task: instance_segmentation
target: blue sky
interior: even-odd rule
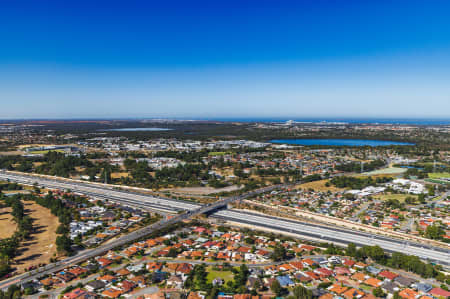
[[[445,1],[161,1],[17,1],[3,1],[0,6],[0,118],[184,117],[189,118],[256,117],[345,117],[450,118],[450,3]]]

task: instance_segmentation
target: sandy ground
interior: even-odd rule
[[[234,185],[230,186],[228,186],[223,188],[203,187],[185,187],[179,188],[165,189],[160,191],[168,191],[176,193],[190,194],[197,195],[204,195],[217,193],[234,191],[240,189],[238,186]]]
[[[33,202],[24,202],[26,213],[34,219],[33,226],[35,230],[31,235],[29,240],[24,241],[22,245],[19,249],[19,254],[14,260],[14,267],[16,267],[18,271],[22,271],[24,268],[41,263],[48,263],[50,259],[56,251],[56,247],[55,243],[56,239],[56,230],[59,225],[59,222],[57,217],[51,214],[50,210],[43,207]]]
[[[10,207],[0,208],[0,239],[7,238],[11,236],[12,236],[15,231],[17,226],[15,222],[14,223],[13,218],[11,214],[11,209]]]

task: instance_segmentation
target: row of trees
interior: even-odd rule
[[[93,164],[87,159],[83,156],[79,157],[73,156],[65,156],[65,154],[53,151],[50,151],[44,155],[44,163],[36,167],[36,172],[50,175],[54,175],[64,177],[68,177],[75,172],[75,167],[81,166],[86,167],[93,167]]]
[[[396,252],[390,256],[386,254],[382,248],[377,245],[375,246],[364,246],[358,249],[357,249],[355,244],[350,243],[347,248],[346,254],[359,260],[365,260],[366,258],[370,258],[379,264],[412,272],[426,278],[430,278],[445,279],[445,275],[440,272],[437,267],[425,262],[421,261],[419,257]]]
[[[357,162],[351,162],[349,163],[341,164],[336,166],[335,168],[340,171],[347,172],[353,172],[360,173],[361,171],[361,163]],[[371,171],[382,167],[386,165],[385,161],[379,159],[366,163],[363,164],[363,171]]]
[[[378,177],[374,180],[371,176],[359,178],[357,177],[343,176],[339,176],[331,179],[330,183],[335,186],[339,188],[348,188],[346,187],[353,189],[362,189],[368,186],[373,186],[375,185],[392,181],[392,177]]]
[[[17,224],[17,228],[15,232],[12,237],[0,240],[0,277],[2,277],[10,272],[10,263],[12,259],[16,256],[18,247],[19,247],[22,240],[28,238],[33,229],[33,223],[32,218],[25,214],[25,210],[23,204],[20,199],[20,195],[16,195],[12,197],[6,197],[0,193],[0,198],[3,204],[12,208],[11,214],[14,220]]]

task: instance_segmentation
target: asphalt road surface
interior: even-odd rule
[[[256,229],[260,227],[296,235],[300,237],[310,237],[327,242],[333,242],[341,244],[354,243],[358,245],[377,245],[390,252],[401,252],[418,256],[423,259],[438,263],[446,266],[450,266],[450,257],[449,250],[405,241],[397,239],[331,226],[316,225],[264,215],[227,210],[219,210],[231,202],[250,197],[257,194],[269,191],[281,186],[272,186],[259,189],[239,196],[229,197],[211,204],[205,205],[184,201],[146,195],[133,192],[113,189],[111,186],[81,182],[63,180],[58,178],[44,178],[22,174],[0,171],[0,179],[13,181],[24,184],[32,184],[36,183],[40,186],[57,189],[67,189],[94,197],[107,199],[126,205],[174,213],[181,211],[187,212],[166,221],[156,223],[128,234],[110,243],[102,245],[95,249],[85,250],[74,256],[64,260],[0,282],[0,289],[3,289],[14,283],[23,283],[47,274],[55,272],[82,261],[101,254],[109,250],[145,236],[154,231],[199,214],[206,213],[213,213],[212,216],[227,221],[231,221],[251,225]]]

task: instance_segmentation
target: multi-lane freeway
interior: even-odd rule
[[[371,246],[378,245],[388,252],[400,252],[417,256],[423,259],[438,263],[446,266],[450,266],[450,250],[448,249],[430,246],[413,242],[362,232],[360,231],[314,224],[264,215],[247,212],[228,210],[222,210],[215,213],[213,216],[227,221],[245,224],[255,227],[264,228],[282,233],[283,232],[317,240],[342,244],[354,243],[359,246],[367,245]]]
[[[205,205],[190,202],[159,197],[127,191],[114,189],[111,186],[78,181],[64,180],[58,178],[34,176],[13,172],[0,171],[0,180],[8,180],[31,185],[36,183],[41,186],[57,189],[67,189],[94,197],[106,199],[126,205],[166,212],[175,213],[182,211],[187,211],[168,221],[161,222],[136,231],[120,238],[115,241],[91,250],[85,250],[74,256],[55,264],[48,265],[45,269],[40,269],[35,273],[31,274],[27,273],[0,283],[0,289],[12,283],[24,282],[39,276],[65,268],[70,265],[102,253],[110,249],[127,243],[142,237],[155,230],[201,213],[213,213],[212,216],[223,220],[252,226],[256,229],[261,228],[327,242],[333,242],[341,244],[355,243],[357,245],[378,245],[390,252],[402,252],[418,256],[423,259],[435,262],[450,267],[450,249],[445,249],[378,235],[332,226],[326,226],[285,219],[264,215],[232,210],[219,210],[231,202],[272,190],[274,186],[263,188],[238,196],[226,198],[211,204]]]

